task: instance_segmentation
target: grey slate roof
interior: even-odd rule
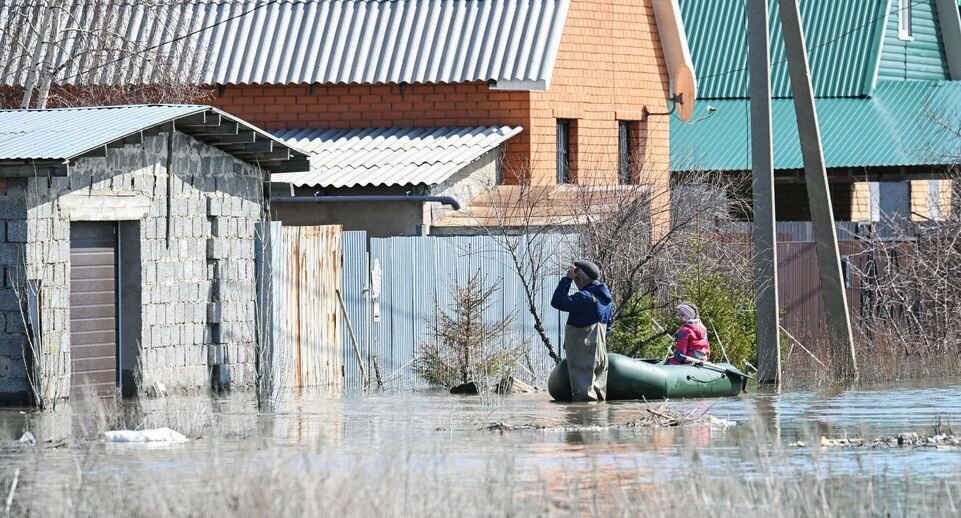
[[[105,44],[90,39],[67,37],[51,63],[60,70],[56,83],[134,84],[164,82],[173,79],[200,84],[403,83],[514,82],[512,89],[544,89],[549,84],[570,0],[182,0],[148,8],[147,2],[67,0],[71,14],[68,27],[94,27],[123,36]],[[35,38],[25,30],[0,32],[0,80],[6,85],[25,84]],[[4,19],[42,19],[37,0],[11,0],[0,5],[0,28]]]
[[[298,187],[306,186],[335,188],[369,186],[437,185],[485,154],[520,132],[522,127],[496,127],[389,128],[342,130],[285,130],[274,133],[289,145],[310,153],[311,171],[306,173],[272,174],[272,182],[289,183]]]
[[[178,131],[190,134],[215,146],[223,146],[228,153],[237,153],[240,158],[251,162],[260,161],[266,170],[290,170],[299,163],[306,169],[305,155],[296,151],[285,152],[289,148],[273,136],[245,122],[210,106],[198,105],[129,105],[125,106],[31,110],[0,110],[0,161],[65,161],[102,150],[109,144],[135,136],[142,132],[174,121]],[[203,133],[215,127],[240,136],[249,136],[244,143],[223,142],[224,134],[214,136]],[[242,152],[244,145],[258,143],[257,152]],[[290,159],[277,159],[277,154],[290,154]]]

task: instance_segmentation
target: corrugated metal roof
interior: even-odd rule
[[[911,40],[906,40],[899,37],[898,22],[898,1],[892,3],[882,50],[878,74],[879,79],[904,80],[943,80],[950,79],[946,57],[946,51],[941,32],[940,24],[933,1],[913,1],[911,5]]]
[[[885,11],[889,0],[801,0],[800,7],[815,95],[819,97],[843,97],[869,94],[884,31]],[[747,24],[744,0],[680,0],[682,15],[694,62],[700,99],[748,98]],[[771,42],[771,69],[772,92],[773,97],[790,97],[791,91],[777,1],[771,1],[769,21]]]
[[[437,185],[484,154],[520,132],[521,127],[497,127],[388,128],[341,130],[282,130],[274,134],[289,145],[310,154],[311,169],[309,173],[273,174],[272,181],[292,184],[296,186],[315,186],[335,188],[361,186]]]
[[[817,99],[816,104],[821,131],[826,164],[828,168],[849,167],[903,166],[947,164],[957,163],[961,157],[961,139],[942,125],[942,121],[950,127],[956,127],[961,119],[961,81],[928,81],[918,82],[882,81],[871,98]],[[676,119],[671,120],[671,170],[725,171],[750,169],[749,106],[746,100],[718,100],[700,103],[692,123],[686,124]],[[776,99],[772,106],[775,169],[799,169],[803,166],[792,99]],[[707,113],[708,105],[717,109],[714,113]]]
[[[0,159],[11,160],[31,159],[36,160],[63,160],[73,158],[111,142],[121,139],[144,129],[160,125],[175,119],[208,110],[209,106],[195,105],[168,105],[164,106],[126,106],[95,108],[81,108],[38,110],[0,110]]]
[[[35,160],[58,161],[76,158],[115,142],[172,121],[182,121],[178,129],[214,146],[223,146],[226,153],[243,151],[243,160],[260,163],[268,171],[295,168],[302,162],[305,169],[307,164],[302,154],[295,151],[284,153],[289,148],[277,138],[245,122],[215,108],[203,105],[128,105],[124,106],[53,109],[43,110],[0,110],[0,160]],[[183,121],[185,117],[199,116],[204,119],[208,130],[217,127],[224,127],[237,134],[245,133],[245,140],[223,141],[225,134],[220,136],[204,134],[195,121]],[[258,145],[269,141],[269,146],[244,149],[245,144],[255,144],[259,140]]]
[[[549,84],[570,0],[186,0],[175,2],[92,2],[88,0],[69,0],[72,23],[121,36],[105,45],[86,37],[67,38],[52,63],[61,70],[57,82],[99,84],[165,82],[172,78],[202,84],[376,83],[450,83],[479,81],[522,82],[532,88],[543,88]],[[12,31],[0,34],[0,63],[8,64],[1,72],[4,84],[24,84],[31,56],[32,37]],[[0,5],[0,22],[20,13],[39,24],[38,1],[17,0]],[[15,44],[21,38],[26,47]]]

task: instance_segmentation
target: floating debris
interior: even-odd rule
[[[896,436],[881,436],[870,439],[858,437],[850,438],[848,437],[833,439],[822,436],[817,445],[822,448],[934,448],[941,449],[956,448],[961,446],[961,438],[948,434],[943,433],[926,436],[915,433],[903,433]],[[807,447],[806,443],[800,440],[789,444],[790,447],[802,448]]]
[[[665,405],[657,407],[647,407],[645,416],[624,423],[606,424],[586,424],[544,425],[527,423],[523,424],[512,424],[504,422],[494,423],[483,428],[484,430],[501,432],[514,431],[536,431],[559,432],[594,431],[647,428],[659,428],[685,426],[702,426],[725,427],[734,426],[735,422],[721,419],[699,412],[681,413],[675,412]]]
[[[162,428],[143,430],[125,430],[109,431],[104,434],[107,442],[121,443],[136,442],[158,442],[179,443],[186,442],[187,438],[183,435],[169,428],[163,427]]]
[[[28,449],[43,448],[41,449],[59,448],[67,445],[69,443],[64,439],[58,440],[48,439],[40,442],[33,433],[29,431],[25,431],[19,439],[10,443],[0,444],[0,451],[5,452],[11,452],[24,451]]]
[[[23,446],[36,446],[37,442],[36,437],[29,431],[25,431],[21,437],[21,438],[17,440],[17,444]]]

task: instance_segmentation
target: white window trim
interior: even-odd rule
[[[902,41],[913,41],[914,39],[912,29],[912,0],[898,0],[898,38]]]

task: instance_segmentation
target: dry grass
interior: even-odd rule
[[[617,433],[636,433],[636,440],[596,444],[590,455],[571,437],[582,437],[591,430],[513,429],[501,435],[486,430],[439,432],[395,449],[373,443],[369,449],[343,448],[317,435],[293,445],[273,440],[257,413],[244,423],[219,414],[216,408],[166,407],[164,401],[152,401],[157,406],[142,424],[180,426],[191,435],[204,437],[182,445],[156,448],[122,447],[81,439],[67,447],[26,449],[0,455],[0,503],[6,499],[15,475],[20,479],[9,509],[12,516],[533,516],[553,515],[692,516],[956,516],[961,497],[961,473],[947,473],[934,480],[917,480],[906,474],[872,470],[870,461],[854,473],[834,468],[824,450],[816,448],[787,448],[761,423],[746,423],[740,446],[725,449],[667,448],[649,465],[634,454],[650,449],[651,432],[618,429]],[[503,440],[511,444],[535,442],[545,447],[521,450],[499,446],[497,455],[471,454],[471,441]],[[110,419],[105,413],[93,421],[105,425]],[[670,410],[659,406],[651,408],[667,416]],[[547,439],[566,436],[562,444]],[[377,443],[389,440],[383,437],[370,438]]]
[[[78,455],[77,473],[64,476],[38,490],[35,477],[44,472],[38,462],[21,473],[21,491],[28,493],[13,500],[11,515],[132,516],[530,516],[553,515],[730,516],[956,516],[961,477],[956,474],[938,483],[916,483],[907,475],[869,474],[853,478],[779,469],[786,463],[782,452],[756,452],[755,471],[747,473],[709,465],[689,456],[690,471],[681,482],[649,478],[656,466],[635,466],[623,469],[586,469],[574,462],[554,462],[550,458],[533,475],[516,471],[513,457],[491,458],[473,473],[464,474],[452,460],[436,459],[426,462],[411,450],[386,457],[342,459],[322,452],[250,451],[250,458],[227,462],[218,461],[215,445],[211,445],[208,458],[197,458],[196,469],[175,481],[155,482],[158,472],[147,467],[119,472],[109,469],[110,455],[98,448]],[[10,488],[13,474],[4,468],[0,486]]]
[[[856,338],[857,361],[859,373],[858,386],[914,381],[929,382],[961,377],[961,363],[957,359],[957,354],[946,350],[931,352],[905,351],[900,339],[883,335],[875,336],[872,344],[866,345],[861,337]],[[838,381],[833,367],[832,350],[828,343],[815,341],[803,344],[813,353],[813,357],[799,347],[782,349],[783,390],[793,390],[819,389],[851,384]]]

